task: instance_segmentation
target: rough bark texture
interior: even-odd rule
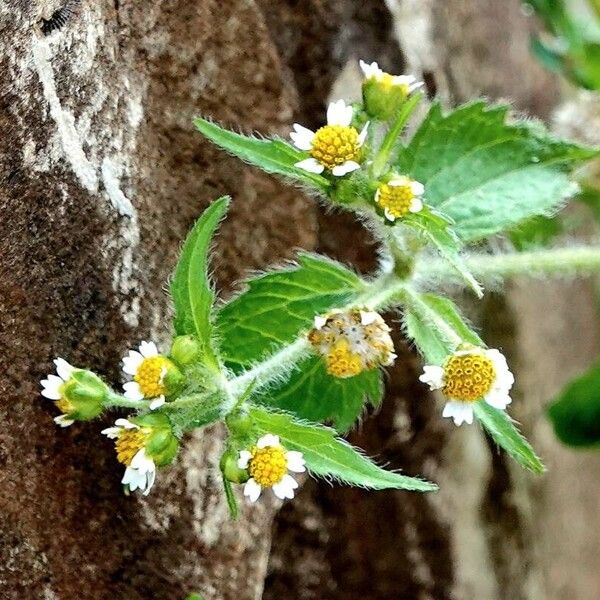
[[[373,265],[373,247],[363,229],[341,214],[324,219],[312,202],[209,146],[191,127],[191,116],[201,113],[246,130],[284,133],[294,118],[316,125],[329,95],[357,82],[356,58],[372,59],[396,73],[406,66],[423,72],[430,89],[455,102],[480,94],[512,98],[518,108],[546,118],[557,102],[556,86],[528,55],[528,23],[515,0],[497,3],[480,0],[255,1],[11,0],[0,5],[0,379],[2,430],[0,434],[0,590],[1,598],[178,599],[197,589],[209,600],[274,598],[323,599],[593,599],[600,586],[593,535],[598,529],[597,484],[584,484],[600,471],[599,457],[575,455],[557,446],[540,411],[567,378],[592,361],[598,346],[590,287],[516,282],[506,302],[495,298],[484,312],[491,338],[510,350],[521,382],[514,411],[549,463],[550,474],[538,481],[514,468],[475,427],[456,430],[438,416],[440,408],[415,380],[421,363],[398,339],[400,359],[390,374],[385,405],[351,440],[409,474],[422,474],[441,483],[441,493],[427,496],[389,492],[373,494],[307,482],[296,501],[285,506],[276,519],[269,567],[271,524],[276,508],[268,503],[245,510],[239,522],[229,522],[215,469],[223,433],[217,428],[189,437],[176,465],[163,472],[149,499],[123,496],[111,444],[99,436],[99,422],[58,431],[52,426],[53,406],[38,396],[38,382],[55,354],[94,368],[117,384],[119,356],[142,338],[167,339],[170,309],[164,289],[186,230],[211,199],[227,192],[236,197],[219,239],[215,272],[224,291],[246,270],[291,256],[294,247],[319,248],[366,271]],[[63,6],[72,8],[64,25],[45,36],[42,22]]]

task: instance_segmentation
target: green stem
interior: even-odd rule
[[[478,254],[464,255],[463,260],[466,267],[476,278],[481,279],[499,277],[525,276],[590,274],[600,270],[600,247],[584,247],[541,250],[518,253],[490,255]],[[437,260],[429,260],[417,264],[415,277],[421,280],[445,280],[450,279],[459,281],[450,265],[443,261]]]
[[[375,178],[382,174],[389,161],[395,145],[403,129],[411,115],[423,97],[423,93],[417,92],[408,98],[400,108],[394,121],[385,136],[381,146],[374,160],[372,169]]]
[[[148,409],[151,401],[145,400],[132,400],[111,391],[108,396],[104,403],[105,407],[119,407],[141,409]]]

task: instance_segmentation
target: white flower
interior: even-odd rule
[[[305,462],[301,452],[285,450],[280,444],[279,436],[267,434],[260,438],[251,450],[241,450],[237,464],[240,469],[247,469],[250,476],[244,487],[244,495],[248,497],[251,502],[256,502],[264,488],[270,487],[277,498],[284,499],[294,497],[294,491],[298,486],[297,482],[287,471],[300,473],[305,471]]]
[[[422,196],[425,190],[423,184],[404,176],[396,175],[386,183],[378,185],[375,195],[375,202],[384,209],[385,217],[392,222],[410,212],[416,213],[422,210],[423,206]]]
[[[460,425],[464,422],[471,424],[473,420],[473,404],[482,399],[495,408],[503,410],[512,402],[509,393],[514,382],[514,378],[508,367],[505,357],[496,349],[473,348],[473,349],[458,351],[448,357],[443,366],[428,365],[424,367],[424,373],[418,378],[433,390],[441,389],[446,401],[442,416],[453,418],[455,424]]]
[[[156,473],[156,465],[153,459],[146,454],[145,446],[149,431],[126,419],[120,418],[115,421],[115,426],[105,429],[101,432],[110,439],[116,440],[115,445],[118,460],[126,467],[121,483],[127,485],[132,492],[139,489],[144,495],[148,495],[155,481]]]
[[[360,60],[359,63],[361,69],[366,79],[373,79],[380,83],[395,87],[403,87],[407,95],[418,89],[424,85],[424,82],[417,81],[417,79],[412,75],[404,75],[394,76],[387,73],[380,69],[377,63],[373,62],[369,64],[364,61]]]
[[[133,380],[123,384],[125,398],[137,401],[147,398],[158,398],[154,404],[154,409],[161,405],[166,391],[164,384],[164,379],[171,362],[165,357],[160,355],[154,342],[148,342],[142,341],[138,351],[132,349],[123,359],[123,371],[127,374],[133,376]]]
[[[51,374],[45,379],[41,380],[42,389],[41,394],[48,399],[53,400],[58,409],[65,413],[54,418],[54,422],[61,427],[66,427],[73,424],[74,420],[69,418],[68,414],[73,408],[72,404],[63,394],[64,385],[68,382],[72,375],[77,369],[61,358],[58,358],[53,361],[56,367],[57,375]]]
[[[327,111],[327,125],[322,127],[315,132],[297,123],[293,125],[294,130],[290,135],[295,146],[301,150],[310,152],[311,157],[294,164],[297,167],[313,173],[320,174],[327,168],[335,176],[343,176],[361,167],[359,161],[362,147],[367,136],[368,122],[362,129],[360,133],[351,125],[353,113],[352,106],[345,104],[344,99],[330,104]]]

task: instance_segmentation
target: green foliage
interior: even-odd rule
[[[474,406],[474,413],[476,417],[495,442],[514,458],[520,465],[536,474],[540,474],[545,471],[545,467],[525,438],[521,435],[510,417],[503,411],[491,406],[484,401],[479,401]]]
[[[464,242],[473,242],[492,235],[537,215],[551,215],[578,189],[569,179],[569,169],[578,162],[596,156],[597,151],[551,138],[540,126],[525,122],[506,124],[507,106],[487,106],[483,101],[476,101],[444,114],[438,103],[433,104],[428,114],[409,144],[401,150],[397,163],[398,170],[425,184],[425,202],[453,219],[456,233]]]
[[[459,254],[460,242],[450,224],[444,219],[430,211],[423,209],[420,213],[407,215],[404,220],[405,224],[415,229],[428,240],[459,274],[461,277],[480,299],[483,295],[483,289],[466,267]]]
[[[268,173],[279,175],[296,182],[315,188],[324,193],[329,189],[329,182],[325,177],[305,171],[294,166],[298,162],[306,158],[305,154],[290,145],[278,139],[271,140],[259,139],[238,134],[223,128],[203,118],[195,118],[194,123],[198,130],[213,143],[247,163],[254,165]]]
[[[314,316],[348,303],[365,288],[358,276],[340,264],[323,257],[303,253],[298,256],[298,264],[258,276],[247,281],[247,289],[222,307],[217,315],[217,325],[221,343],[221,350],[225,361],[232,369],[239,371],[294,340],[301,331],[312,327]]]
[[[538,216],[527,220],[508,233],[515,249],[522,251],[542,246],[547,245],[564,230],[563,224],[558,217],[550,217]]]
[[[308,469],[314,475],[328,479],[333,479],[353,485],[374,489],[400,489],[426,492],[437,490],[437,485],[419,479],[405,476],[395,472],[382,469],[342,439],[338,438],[334,430],[320,425],[296,421],[289,414],[268,412],[259,408],[253,408],[251,412],[259,433],[270,433],[278,435],[285,448],[302,452]]]
[[[268,391],[260,398],[260,402],[291,412],[301,418],[316,422],[331,422],[338,432],[347,432],[360,416],[366,401],[377,408],[381,402],[384,390],[382,375],[379,369],[373,369],[347,379],[334,378],[328,374],[323,359],[319,357],[311,357],[301,362],[286,383]]]
[[[547,69],[559,73],[578,86],[591,90],[600,90],[600,2],[596,0],[587,0],[592,13],[588,15],[576,15],[574,11],[564,0],[527,0],[541,18],[552,37],[536,37],[532,39],[532,52]]]
[[[580,448],[600,448],[600,365],[596,365],[586,373],[570,382],[548,409],[548,414],[558,438],[567,445]]]
[[[472,345],[481,347],[485,345],[480,337],[466,324],[457,307],[451,300],[432,294],[421,294],[418,298],[418,304],[413,304],[405,311],[404,320],[407,334],[414,342],[429,364],[441,365],[449,354],[456,349],[456,343],[441,331],[437,325],[438,320],[442,319],[457,338]]]
[[[174,327],[177,335],[195,334],[202,345],[202,350],[206,365],[213,369],[218,368],[218,360],[213,348],[212,318],[211,314],[215,296],[209,280],[207,268],[210,245],[217,226],[226,213],[230,201],[229,197],[222,197],[211,204],[196,223],[185,241],[175,273],[170,287],[175,309]]]

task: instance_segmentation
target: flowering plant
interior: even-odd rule
[[[57,359],[58,373],[43,381],[43,395],[53,400],[62,414],[56,421],[63,426],[97,417],[106,409],[120,406],[134,411],[102,432],[114,441],[118,460],[126,467],[122,482],[128,490],[150,491],[158,469],[174,460],[184,432],[223,421],[229,434],[220,463],[225,493],[233,516],[238,512],[234,485],[243,484],[243,494],[254,503],[267,487],[280,499],[293,497],[298,484],[293,474],[307,471],[313,475],[373,489],[395,488],[423,492],[435,491],[436,484],[382,468],[340,437],[354,425],[367,403],[377,407],[383,398],[383,370],[396,360],[390,329],[381,312],[400,311],[404,332],[427,361],[420,381],[438,391],[445,404],[440,416],[452,418],[456,425],[478,421],[499,445],[525,468],[540,474],[544,467],[507,412],[514,378],[501,351],[488,348],[451,299],[439,293],[450,284],[467,287],[478,299],[483,293],[482,283],[517,274],[571,274],[600,268],[599,248],[560,248],[492,253],[489,240],[502,233],[511,235],[531,219],[558,211],[578,189],[569,176],[572,168],[599,154],[596,150],[553,138],[537,123],[507,120],[508,107],[476,101],[446,113],[434,102],[411,138],[403,133],[423,96],[414,77],[385,74],[376,64],[360,63],[364,74],[363,101],[349,106],[342,99],[329,105],[326,124],[314,132],[296,123],[289,143],[281,139],[259,139],[228,131],[201,117],[194,122],[201,133],[217,145],[245,161],[298,186],[330,206],[354,213],[373,233],[380,245],[381,264],[375,274],[363,279],[346,266],[317,254],[299,253],[297,263],[249,278],[244,288],[227,301],[218,301],[209,277],[210,243],[230,203],[226,196],[211,203],[186,238],[170,287],[174,308],[174,338],[162,353],[153,342],[143,342],[123,359],[124,394],[117,393],[94,374]]]

